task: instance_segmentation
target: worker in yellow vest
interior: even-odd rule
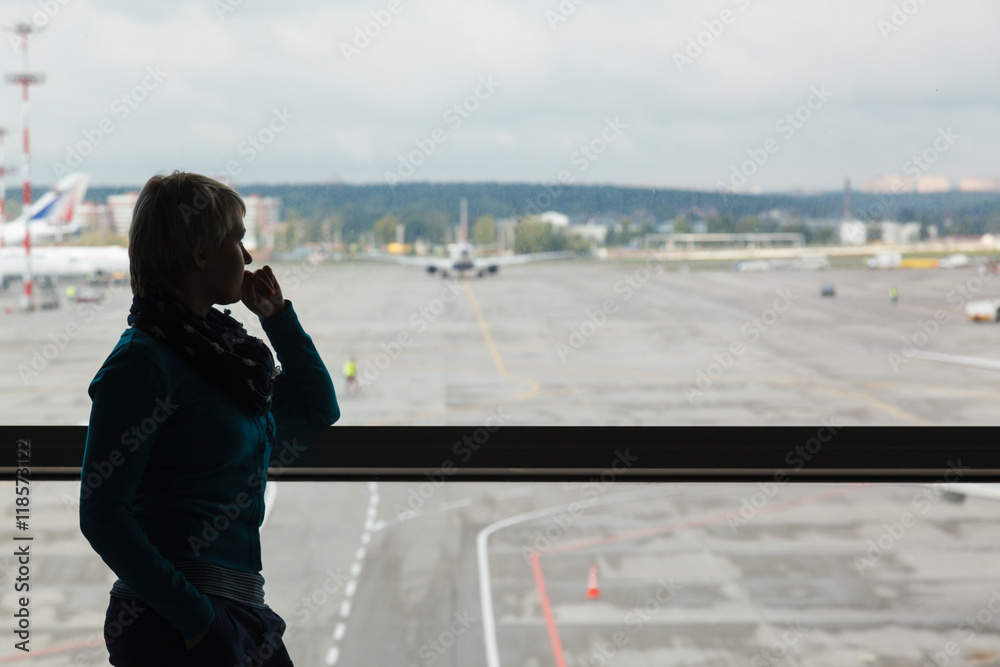
[[[360,386],[357,380],[356,373],[356,364],[354,358],[350,357],[344,364],[343,371],[346,381],[346,387],[349,392],[359,390]]]

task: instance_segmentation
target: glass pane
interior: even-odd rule
[[[356,359],[362,391],[342,396],[344,424],[477,424],[501,409],[505,424],[814,424],[826,418],[848,425],[996,424],[994,328],[968,319],[997,319],[996,237],[1000,230],[996,90],[976,74],[998,64],[996,3],[876,3],[848,0],[830,6],[782,1],[543,3],[251,3],[223,0],[167,9],[125,3],[24,5],[3,19],[12,22],[10,73],[31,92],[30,119],[19,82],[0,91],[8,133],[6,218],[1,251],[2,423],[81,424],[88,419],[87,386],[124,329],[131,300],[122,251],[139,189],[152,174],[187,168],[229,181],[245,199],[251,270],[270,262],[342,389],[344,362]],[[32,296],[25,300],[23,188],[32,177]],[[116,245],[118,253],[95,264],[83,245]],[[31,129],[31,170],[11,138]],[[576,259],[520,263],[541,251],[576,253]],[[237,302],[233,314],[261,337],[256,317]]]
[[[262,532],[266,600],[288,622],[287,643],[295,664],[475,665],[918,664],[989,664],[1000,652],[995,622],[998,533],[995,500],[981,496],[987,488],[969,484],[967,498],[944,485],[663,484],[659,485],[319,483],[276,482],[268,486],[269,510]],[[31,645],[38,665],[95,664],[104,660],[104,648],[84,644],[99,637],[113,577],[80,535],[72,500],[80,486],[70,483],[43,483],[32,486]],[[2,560],[8,585],[18,567],[9,555]],[[4,503],[5,526],[13,525],[12,503]]]

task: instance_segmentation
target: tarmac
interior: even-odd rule
[[[995,500],[956,497],[933,485],[787,485],[777,481],[747,485],[310,483],[276,482],[268,485],[268,513],[262,532],[266,600],[288,622],[287,643],[296,665],[479,665],[512,667],[634,665],[1000,665],[1000,531]],[[275,265],[275,273],[335,379],[345,424],[449,424],[474,428],[499,420],[508,425],[996,425],[997,325],[970,323],[961,314],[965,299],[1000,297],[1000,282],[970,269],[925,271],[738,272],[683,270],[680,264],[553,262],[511,267],[488,279],[441,280],[410,267],[369,264]],[[3,424],[81,424],[89,417],[87,385],[123,330],[131,296],[127,286],[106,292],[101,302],[1,316]],[[32,486],[31,655],[0,643],[0,661],[47,666],[107,663],[100,638],[109,587],[115,578],[79,533],[75,501],[80,485],[53,481]],[[11,629],[15,607],[13,555],[0,559],[0,605]],[[9,502],[0,502],[4,540],[14,536],[13,484],[3,483]],[[362,390],[348,393],[339,367],[352,354],[357,360]],[[232,310],[257,336],[263,331],[239,304]],[[822,284],[833,283],[837,296],[820,297]],[[899,289],[899,302],[890,303],[889,287]]]

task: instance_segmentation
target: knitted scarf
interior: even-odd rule
[[[211,306],[204,318],[197,316],[182,304],[151,284],[146,290],[145,298],[135,294],[127,321],[129,325],[150,333],[173,349],[208,381],[222,387],[232,395],[241,407],[252,415],[263,415],[270,411],[274,379],[280,372],[268,347],[259,339],[249,335],[241,323],[231,317],[229,308],[223,314]]]

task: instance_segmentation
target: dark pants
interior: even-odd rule
[[[141,599],[129,600],[112,595],[107,609],[104,633],[111,664],[117,667],[294,667],[281,639],[287,624],[271,609],[258,609],[216,595],[207,595],[216,614],[208,632],[194,648],[187,650],[182,634]]]

